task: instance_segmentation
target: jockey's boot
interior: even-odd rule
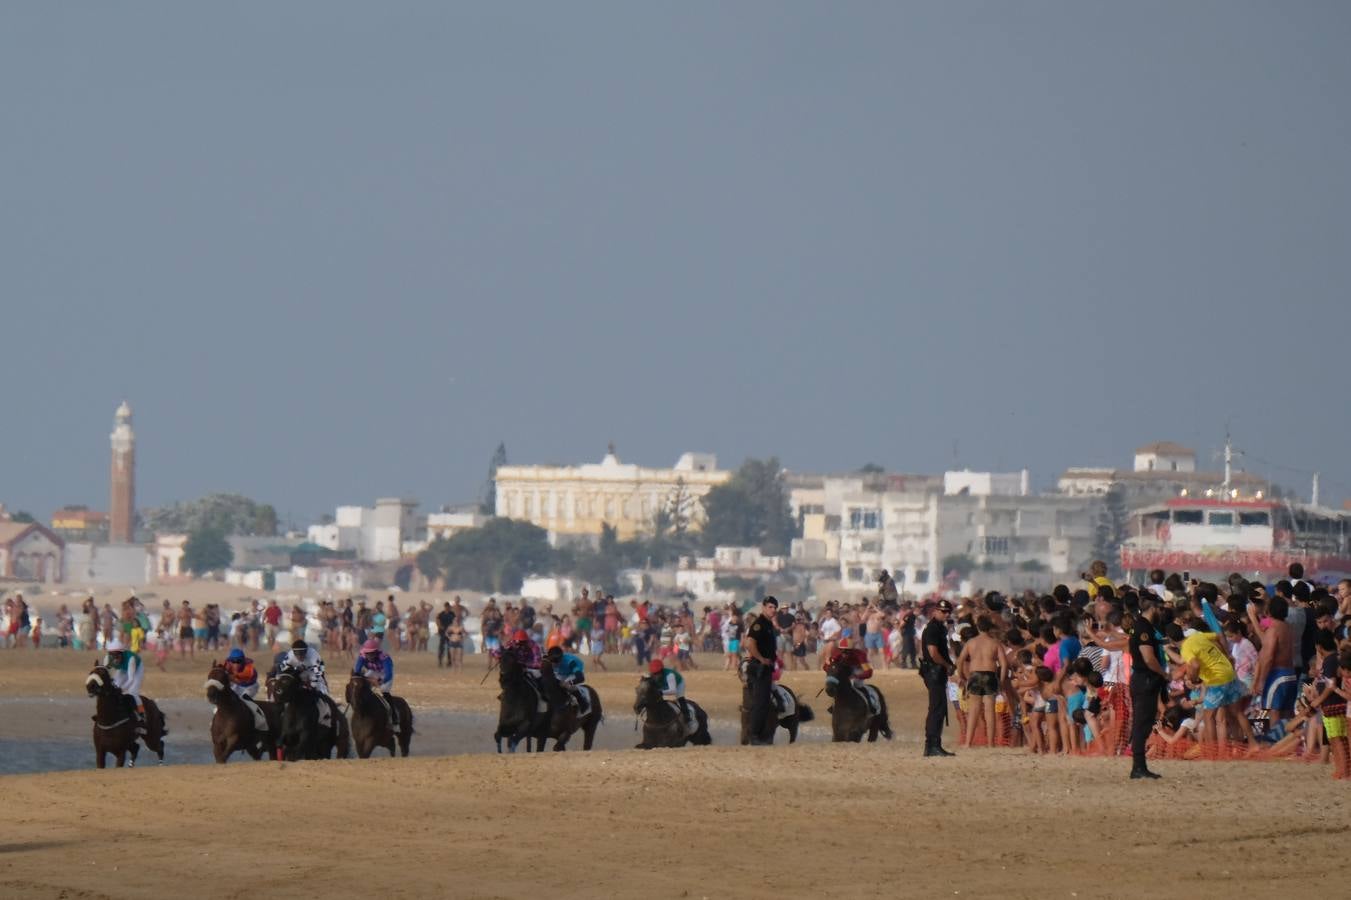
[[[143,703],[135,708],[136,720],[136,731],[137,735],[143,737],[146,735],[147,727],[146,715]]]
[[[385,691],[377,695],[381,698],[385,705],[390,724],[392,730],[397,731],[399,728],[399,721],[394,706],[391,701],[391,695]]]

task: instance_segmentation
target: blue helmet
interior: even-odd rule
[[[244,651],[240,648],[234,648],[229,653],[226,660],[233,661],[241,661],[245,659]]]

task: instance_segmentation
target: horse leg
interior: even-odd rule
[[[875,716],[869,720],[867,741],[871,743],[876,741],[879,733],[879,725]]]
[[[583,750],[588,751],[592,750],[595,736],[599,723],[597,717],[592,716],[583,728]]]
[[[95,745],[96,761],[96,769],[104,769],[106,766],[106,751],[101,746],[96,743]]]
[[[784,723],[784,728],[788,731],[790,744],[795,743],[798,737],[799,721],[797,717],[793,716]]]

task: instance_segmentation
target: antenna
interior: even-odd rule
[[[1244,452],[1234,450],[1232,443],[1228,422],[1226,422],[1225,441],[1222,457],[1224,462],[1223,481],[1221,491],[1222,496],[1226,498],[1230,496],[1232,488],[1233,468],[1233,462],[1236,456],[1242,457]]]

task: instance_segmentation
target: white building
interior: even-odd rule
[[[0,521],[0,576],[16,579],[29,579],[39,582],[54,582],[62,580],[66,545],[62,538],[41,524]]]
[[[364,561],[393,561],[401,558],[405,541],[415,540],[419,529],[416,514],[417,500],[382,497],[373,507],[341,506],[335,510],[334,522],[308,526],[307,541],[338,552],[354,552],[357,558]]]
[[[718,469],[714,454],[686,452],[672,468],[647,468],[619,462],[612,446],[600,463],[577,466],[501,466],[495,474],[497,516],[525,520],[549,531],[552,541],[561,536],[599,536],[604,525],[614,526],[621,541],[651,529],[659,510],[686,517],[691,528],[700,528],[703,518],[702,497],[715,486],[728,480],[732,473]]]
[[[945,473],[944,486],[956,489],[953,494],[917,483],[913,489],[854,492],[843,496],[840,532],[840,574],[842,587],[866,590],[875,584],[880,569],[888,568],[899,590],[920,595],[944,588],[944,560],[965,556],[979,571],[982,585],[1007,588],[1044,582],[1047,574],[1068,576],[1080,572],[1091,554],[1097,513],[1101,501],[1096,498],[1025,494],[1027,474],[969,473]]]
[[[426,526],[428,542],[449,538],[459,533],[481,527],[491,518],[474,509],[472,510],[451,511],[428,514]]]

